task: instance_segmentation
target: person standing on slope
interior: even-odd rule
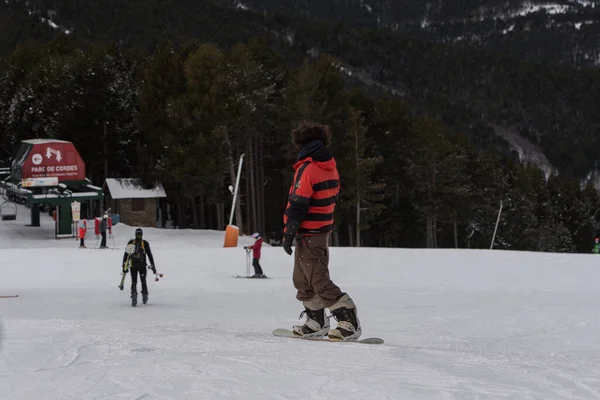
[[[87,222],[85,218],[81,218],[78,223],[78,230],[80,241],[80,248],[86,248],[85,243],[85,239],[87,228]]]
[[[296,335],[304,337],[322,337],[328,334],[329,338],[336,340],[357,340],[362,333],[355,303],[350,297],[331,281],[329,271],[329,255],[328,242],[334,223],[333,213],[339,196],[340,182],[335,160],[327,148],[330,138],[328,126],[310,122],[302,122],[292,133],[292,141],[299,150],[298,159],[294,166],[295,174],[290,188],[288,202],[284,216],[284,233],[282,245],[288,255],[292,255],[292,245],[295,239],[295,253],[293,275],[293,282],[297,292],[296,298],[303,303],[305,310],[299,316],[307,315],[305,325],[292,327]],[[324,308],[329,308],[333,316],[338,322],[337,328],[329,331],[330,324]]]
[[[595,245],[592,251],[593,253],[598,254],[600,253],[600,242],[599,238],[595,238]]]
[[[245,246],[244,249],[253,251],[253,260],[252,264],[255,270],[255,274],[254,274],[253,278],[266,278],[260,265],[261,251],[263,240],[259,233],[254,233],[250,236],[256,241],[252,246]]]
[[[104,214],[99,224],[99,231],[101,235],[102,239],[101,240],[100,249],[104,249],[108,248],[106,242],[107,238],[108,220],[108,215]]]
[[[148,300],[148,291],[146,279],[147,274],[146,261],[146,255],[150,262],[150,269],[156,274],[155,264],[149,243],[143,239],[143,232],[141,228],[137,228],[135,232],[135,239],[129,240],[127,247],[131,248],[131,252],[125,251],[123,258],[123,263],[122,267],[125,274],[126,270],[126,265],[129,260],[130,264],[129,268],[131,273],[131,292],[132,306],[137,306],[137,276],[139,273],[142,289],[142,296],[143,304],[146,304]]]

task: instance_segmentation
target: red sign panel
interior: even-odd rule
[[[57,177],[60,181],[85,180],[85,164],[72,143],[68,142],[47,142],[45,143],[38,143],[33,145],[22,167],[22,179],[46,177]]]

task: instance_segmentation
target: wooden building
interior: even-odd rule
[[[141,227],[157,227],[159,224],[159,199],[166,198],[166,193],[162,184],[158,181],[154,188],[144,188],[139,179],[131,178],[107,178],[103,186],[103,190],[105,195],[105,209],[110,207],[113,214],[119,214],[120,218],[120,222],[130,226]]]

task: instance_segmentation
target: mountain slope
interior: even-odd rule
[[[37,16],[31,14],[23,3],[13,0],[0,1],[0,37],[3,37],[0,41],[0,57],[10,53],[18,44],[28,40],[49,40],[53,38],[55,34],[54,30],[50,25],[46,24]]]
[[[483,0],[479,1],[447,0],[428,1],[410,0],[395,2],[388,0],[325,0],[317,2],[286,0],[221,0],[222,4],[235,8],[253,9],[260,12],[264,11],[275,12],[291,16],[316,18],[335,23],[341,22],[360,27],[387,29],[442,43],[452,43],[458,45],[469,45],[503,54],[509,54],[525,60],[565,64],[579,66],[600,66],[600,52],[596,39],[600,33],[600,0],[515,0],[505,1]]]
[[[125,46],[151,49],[163,39],[183,40],[194,39],[215,42],[224,47],[257,36],[265,38],[290,60],[299,61],[306,55],[315,56],[323,52],[337,56],[346,70],[354,73],[347,78],[363,85],[392,92],[407,99],[415,109],[433,113],[460,130],[468,130],[476,141],[482,145],[494,142],[496,137],[492,124],[512,130],[541,148],[550,163],[563,173],[579,178],[587,176],[595,167],[600,154],[598,143],[599,126],[596,122],[596,105],[600,99],[600,73],[595,70],[581,70],[538,63],[531,63],[489,51],[426,41],[402,34],[379,30],[363,30],[351,26],[247,11],[248,5],[239,3],[232,9],[218,6],[209,1],[176,0],[171,2],[134,0],[124,3],[116,1],[91,1],[75,6],[68,1],[35,1],[40,16],[47,15],[51,9],[54,22],[80,40],[114,40]],[[350,0],[344,4],[359,4]]]

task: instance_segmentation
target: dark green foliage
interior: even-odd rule
[[[311,119],[331,126],[333,151],[341,174],[341,195],[336,214],[335,241],[339,245],[489,248],[501,200],[503,210],[494,248],[589,253],[596,233],[600,200],[593,186],[579,184],[596,167],[600,81],[599,71],[535,64],[482,51],[432,43],[383,31],[360,30],[354,27],[228,10],[209,1],[169,1],[148,1],[71,3],[67,1],[33,2],[39,12],[53,6],[53,21],[73,33],[62,36],[55,28],[48,37],[22,30],[27,37],[56,40],[26,43],[15,35],[16,50],[9,43],[0,65],[0,151],[3,159],[13,154],[21,140],[36,137],[53,137],[73,141],[88,165],[88,177],[98,185],[107,176],[140,177],[146,182],[161,180],[166,188],[176,226],[224,229],[232,196],[227,189],[241,153],[245,154],[240,196],[243,232],[259,231],[268,238],[279,236],[295,154],[289,134],[301,119]],[[548,177],[538,168],[523,162],[496,133],[496,126],[521,134],[542,149],[556,171]],[[19,3],[1,4],[24,18]],[[29,22],[43,33],[46,25]],[[411,14],[412,9],[393,11]]]

